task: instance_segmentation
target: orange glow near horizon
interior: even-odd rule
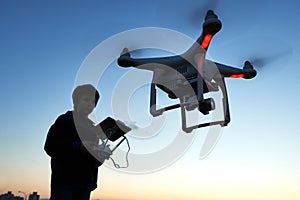
[[[224,169],[219,169],[213,173],[205,174],[208,172],[206,168],[202,168],[197,175],[190,172],[186,172],[178,177],[170,176],[174,171],[159,172],[156,174],[140,175],[116,174],[106,171],[101,175],[98,184],[98,188],[91,193],[91,200],[150,200],[154,199],[159,200],[171,199],[178,200],[184,199],[193,200],[204,199],[237,200],[241,199],[246,200],[271,199],[275,200],[288,199],[299,199],[300,194],[297,190],[297,180],[292,180],[282,177],[282,174],[274,174],[277,172],[257,171],[247,168],[238,170],[238,168],[230,169],[226,168]],[[34,190],[29,189],[31,184],[28,183],[26,186],[20,184],[13,187],[5,187],[5,189],[11,189],[3,191],[4,188],[1,187],[1,194],[11,191],[16,196],[23,196],[23,194],[17,192],[20,190],[23,191],[28,195],[35,191],[40,195],[40,198],[49,198],[49,190],[48,186]],[[278,177],[283,178],[281,183],[276,181]],[[215,171],[217,168],[213,168]],[[291,183],[288,185],[285,183]],[[20,188],[19,190],[15,188]]]
[[[270,169],[268,164],[256,162],[247,162],[244,157],[237,160],[227,158],[228,162],[225,163],[218,160],[218,151],[216,150],[214,155],[204,160],[199,161],[188,156],[195,155],[190,152],[173,165],[160,171],[150,174],[142,174],[138,175],[123,173],[103,166],[99,168],[99,173],[98,188],[91,193],[91,200],[151,200],[180,199],[196,200],[200,199],[209,200],[214,199],[227,200],[248,200],[271,199],[275,200],[288,199],[300,199],[300,194],[298,190],[299,175],[296,170],[292,166],[290,172],[283,171],[281,166],[276,166]],[[50,194],[50,174],[49,159],[45,157],[44,161],[36,160],[32,162],[24,160],[19,160],[13,165],[9,162],[2,162],[0,178],[0,195],[11,191],[16,196],[24,196],[17,191],[23,191],[28,195],[36,191],[40,196],[40,198],[49,198]],[[194,143],[195,149],[201,141],[199,140]],[[134,164],[133,159],[130,163]],[[18,164],[23,162],[23,165]]]

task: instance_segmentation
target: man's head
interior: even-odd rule
[[[76,87],[73,92],[72,97],[74,109],[76,111],[87,116],[88,115],[91,113],[97,104],[98,101],[100,97],[99,93],[95,87],[89,84],[84,84],[86,85],[81,85]]]

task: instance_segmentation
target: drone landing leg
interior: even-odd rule
[[[197,80],[198,78],[197,85],[197,94],[198,102],[203,102],[204,99],[203,94],[203,80],[202,76],[203,66],[205,57],[205,53],[204,55],[200,55],[198,63],[199,71],[197,74]]]
[[[223,122],[222,126],[227,126],[227,125],[230,121],[230,116],[229,107],[228,98],[227,91],[225,83],[225,80],[223,76],[222,80],[222,84],[219,84],[221,88],[223,95],[223,104],[224,120],[224,124]]]
[[[186,132],[187,133],[189,133],[194,129],[190,127],[188,129],[186,119],[186,113],[185,108],[182,104],[181,109],[181,114],[182,120],[181,118],[182,124],[182,130]]]
[[[160,115],[164,112],[162,111],[158,112],[158,110],[156,108],[156,91],[155,84],[153,83],[151,83],[150,101],[150,113],[153,114],[151,115],[155,117]]]
[[[201,75],[198,73],[197,89],[198,95],[197,94],[198,102],[202,102],[204,98],[203,97],[203,81]]]
[[[176,104],[165,107],[158,109],[157,110],[156,99],[156,87],[155,83],[151,83],[150,101],[150,112],[153,117],[159,116],[160,115],[164,112],[170,110],[178,108],[182,105],[180,104]]]

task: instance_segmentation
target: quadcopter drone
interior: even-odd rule
[[[221,30],[222,24],[215,13],[211,10],[208,10],[203,25],[202,33],[189,49],[182,54],[173,56],[148,58],[132,58],[128,49],[124,48],[118,60],[118,65],[122,67],[134,67],[140,69],[148,70],[153,72],[153,77],[150,92],[150,112],[153,117],[159,116],[166,111],[178,108],[181,109],[182,130],[188,133],[195,129],[215,125],[227,126],[230,121],[230,114],[226,87],[225,82],[225,78],[240,78],[251,79],[255,77],[257,73],[250,62],[246,61],[242,69],[232,67],[206,59],[206,52],[214,35]],[[198,109],[203,115],[207,115],[211,111],[215,109],[215,103],[213,98],[204,98],[204,94],[211,92],[216,92],[221,90],[223,97],[222,101],[223,105],[223,120],[197,124],[198,125],[187,126],[186,112]],[[174,99],[179,99],[180,103],[157,109],[156,98],[157,92],[156,87],[167,93],[169,98]]]

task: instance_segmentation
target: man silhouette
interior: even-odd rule
[[[91,191],[97,188],[98,167],[102,164],[103,160],[97,159],[91,151],[99,141],[99,136],[105,138],[104,134],[101,135],[101,131],[96,133],[94,123],[88,118],[89,114],[93,111],[100,97],[99,93],[91,84],[87,84],[76,87],[72,94],[73,104],[73,110],[59,116],[53,125],[49,129],[44,147],[44,149],[51,158],[51,196],[50,200],[89,200]]]

